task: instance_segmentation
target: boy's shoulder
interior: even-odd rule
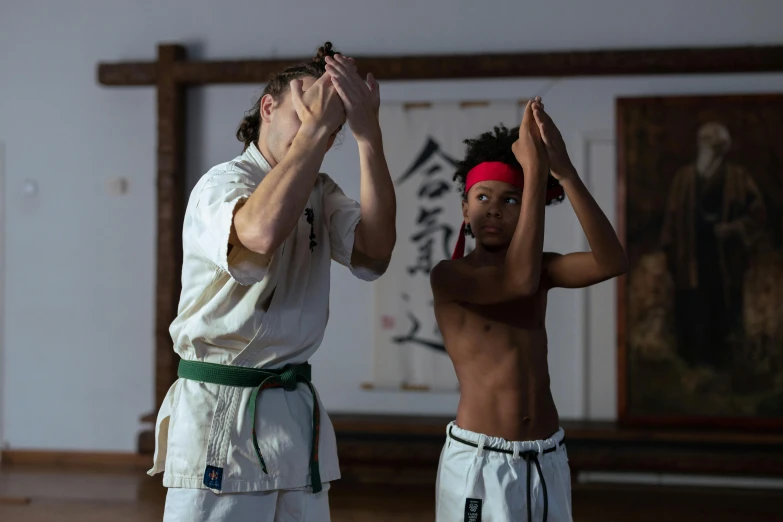
[[[435,289],[454,284],[459,280],[461,276],[465,275],[466,271],[471,269],[471,265],[463,258],[459,259],[446,259],[442,260],[435,265],[430,272],[430,278],[431,286]]]
[[[444,259],[438,262],[432,269],[430,275],[434,273],[439,273],[456,269],[463,266],[468,267],[471,265],[463,258],[458,259]]]

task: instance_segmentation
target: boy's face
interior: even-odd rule
[[[471,188],[462,204],[464,220],[469,223],[477,242],[488,250],[496,250],[508,247],[510,243],[517,225],[521,208],[521,189],[505,182],[495,181],[485,181],[476,184]]]

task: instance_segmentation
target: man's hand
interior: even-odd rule
[[[381,132],[378,118],[380,102],[379,86],[372,74],[368,74],[366,82],[358,75],[353,59],[337,54],[333,57],[326,57],[326,68],[346,109],[347,119],[353,133],[358,142],[369,141],[380,139]]]
[[[567,152],[565,143],[559,130],[551,118],[544,110],[544,106],[539,96],[532,104],[533,114],[548,155],[550,168],[552,174],[557,180],[561,181],[577,176],[576,171]]]
[[[293,105],[304,129],[309,127],[324,131],[327,135],[331,135],[344,123],[346,111],[329,74],[325,73],[304,92],[302,79],[293,80],[290,84]]]

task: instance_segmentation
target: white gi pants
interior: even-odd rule
[[[226,493],[218,495],[207,489],[168,488],[163,519],[166,522],[330,522],[330,515],[328,497],[329,484],[324,482],[322,491],[314,494],[310,487],[291,490],[281,490],[241,493]]]
[[[447,427],[447,439],[441,454],[436,489],[436,522],[572,522],[571,505],[571,480],[562,428],[547,440],[515,442],[471,432],[460,428],[453,422]]]

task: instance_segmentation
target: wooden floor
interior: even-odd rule
[[[158,477],[150,478],[140,471],[109,472],[59,468],[25,467],[12,466],[0,469],[0,522],[136,522],[161,520],[165,494]],[[647,521],[677,522],[682,521],[741,522],[783,521],[783,491],[728,490],[598,485],[574,485],[573,506],[576,522]],[[330,496],[333,522],[375,522],[434,521],[434,493],[432,487],[408,487],[352,484],[341,480],[333,485]]]

